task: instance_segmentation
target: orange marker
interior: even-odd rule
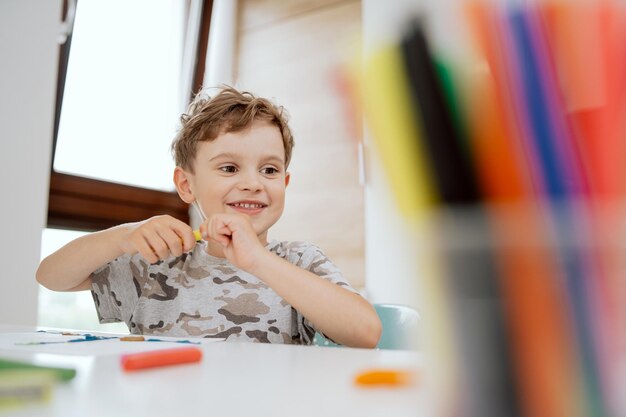
[[[186,347],[184,348],[178,348],[145,352],[123,355],[121,361],[122,366],[125,371],[132,371],[155,367],[166,366],[185,363],[199,362],[202,357],[202,351],[194,347]]]
[[[413,384],[415,381],[415,372],[402,370],[378,369],[374,369],[358,374],[355,378],[355,384],[363,386],[378,386],[382,385],[391,386],[403,386]]]

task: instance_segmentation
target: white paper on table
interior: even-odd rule
[[[160,341],[120,341],[120,337],[130,335],[93,332],[75,332],[71,335],[63,335],[59,332],[45,331],[33,331],[29,332],[18,332],[0,333],[0,352],[23,352],[94,356],[115,355],[163,349],[196,346],[225,340],[223,339],[195,338],[189,337],[185,338],[154,336],[143,336],[147,339],[156,339]],[[76,342],[67,342],[71,340],[78,339],[87,334],[96,336],[115,337],[111,339]],[[187,340],[194,343],[181,343]],[[61,343],[49,343],[51,342],[63,342]]]

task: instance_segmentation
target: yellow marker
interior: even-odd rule
[[[199,230],[193,230],[193,232],[192,232],[196,242],[200,242],[203,240],[202,237],[202,236]],[[181,237],[180,239],[181,243],[183,243],[183,239]],[[156,254],[158,258],[158,256],[155,251],[155,256]]]

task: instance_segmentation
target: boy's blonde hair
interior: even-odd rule
[[[293,136],[288,125],[288,117],[284,108],[275,104],[264,98],[256,97],[248,92],[241,92],[231,86],[223,86],[217,95],[210,97],[197,95],[189,106],[187,112],[181,115],[181,127],[172,143],[172,150],[176,165],[193,173],[194,169],[193,162],[196,156],[198,143],[216,139],[220,134],[245,130],[256,120],[267,121],[278,127],[282,137],[285,154],[285,168],[289,165],[294,144]]]

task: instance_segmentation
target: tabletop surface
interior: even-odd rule
[[[83,350],[63,352],[63,345],[55,345],[56,351],[44,348],[51,345],[30,346],[26,349],[13,349],[5,342],[14,336],[22,336],[37,329],[4,325],[0,325],[0,333],[4,338],[4,345],[0,345],[0,358],[21,360],[42,365],[72,367],[78,371],[76,376],[70,383],[56,383],[51,402],[44,405],[33,405],[8,412],[0,412],[0,416],[89,416],[93,417],[108,416],[259,416],[416,416],[424,394],[420,386],[421,355],[417,352],[305,346],[218,342],[199,345],[204,354],[200,363],[157,368],[129,373],[121,370],[119,353],[99,351],[98,342],[81,343]],[[365,388],[355,385],[354,378],[358,373],[377,368],[403,369],[417,372],[417,382],[409,386]]]

